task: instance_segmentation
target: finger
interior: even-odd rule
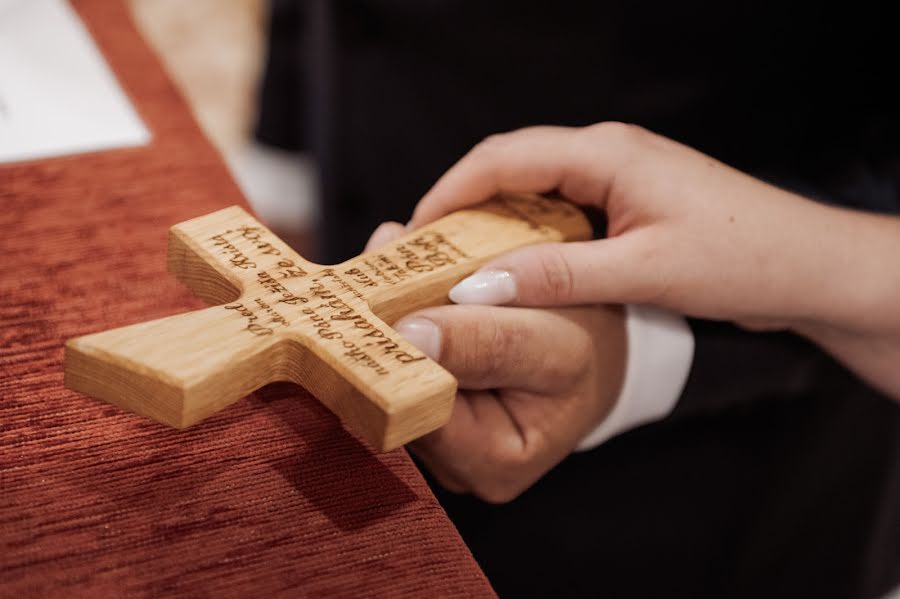
[[[364,252],[373,251],[402,236],[405,232],[404,226],[397,222],[389,221],[383,223],[377,227],[370,237],[365,247]]]
[[[466,391],[458,393],[450,420],[443,427],[408,444],[408,448],[420,459],[432,474],[445,489],[455,493],[471,492],[472,463],[480,460],[472,460],[471,454],[486,447],[486,438],[473,439],[471,433],[482,437],[486,432],[476,429],[477,424],[472,409],[472,404],[484,400],[481,396],[489,399],[491,393],[482,391]],[[497,423],[482,420],[481,425],[491,426]],[[500,421],[501,427],[506,428],[506,423]]]
[[[552,190],[559,186],[564,165],[568,162],[568,144],[575,130],[561,127],[533,127],[508,133],[490,136],[476,146],[445,173],[425,195],[415,209],[408,227],[419,227],[455,210],[484,201],[500,191],[541,192]]]
[[[431,449],[434,443],[431,437],[437,433],[433,432],[407,444],[407,449],[414,454],[442,487],[448,491],[458,494],[466,493],[471,491],[469,486],[450,465],[446,463],[441,452],[436,452]],[[450,422],[442,428],[450,426]]]
[[[521,467],[522,456],[527,455],[526,440],[514,416],[493,393],[485,391],[460,393],[454,406],[454,412],[448,424],[413,443],[410,447],[441,483],[452,492],[472,492],[487,501],[500,502],[509,500],[531,483],[536,476],[522,476]]]
[[[608,303],[622,304],[659,302],[665,300],[659,295],[665,290],[666,273],[656,266],[653,249],[661,244],[650,242],[653,232],[648,229],[614,238],[586,242],[554,243],[535,245],[510,252],[488,263],[477,272],[450,289],[449,296],[454,303],[463,304],[538,306],[555,306]]]
[[[423,310],[403,318],[394,325],[395,330],[454,375],[463,389],[483,389],[506,388],[548,393],[571,386],[576,378],[584,373],[592,349],[591,340],[583,328],[561,315],[548,311],[519,308],[483,306],[443,306]]]
[[[595,203],[601,206],[618,166],[627,159],[637,137],[639,128],[619,123],[603,123],[586,129],[558,127],[532,127],[490,137],[476,146],[440,178],[419,203],[407,228],[418,228],[450,212],[485,201],[499,192],[518,192],[541,193],[557,190],[568,199],[580,204]]]

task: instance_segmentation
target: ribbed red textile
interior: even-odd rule
[[[136,32],[122,3],[106,0],[85,0],[74,3],[154,136],[151,146],[0,167],[0,596],[168,596],[493,596],[491,587],[404,450],[378,456],[346,432],[328,411],[301,389],[290,385],[271,386],[182,433],[63,388],[63,342],[71,337],[202,306],[165,269],[166,234],[171,224],[244,200],[158,63]]]

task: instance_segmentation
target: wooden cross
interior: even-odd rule
[[[307,262],[240,207],[231,207],[175,225],[169,233],[168,269],[213,307],[72,339],[66,344],[65,381],[66,386],[178,428],[191,426],[272,381],[291,381],[303,386],[378,450],[390,450],[442,426],[449,419],[456,390],[456,379],[392,330],[388,324],[415,310],[445,303],[449,288],[491,258],[525,244],[590,238],[591,228],[581,212],[569,204],[536,196],[502,195],[476,208],[453,213],[382,248],[331,267]]]

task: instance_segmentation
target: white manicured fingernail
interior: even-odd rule
[[[408,319],[402,319],[394,324],[395,331],[433,360],[438,360],[440,356],[441,342],[441,332],[438,326],[432,321],[424,318],[413,317]]]
[[[487,270],[476,273],[461,281],[449,291],[449,298],[456,304],[473,304],[496,305],[503,304],[513,301],[516,296],[516,287],[514,278],[510,272],[501,270]]]

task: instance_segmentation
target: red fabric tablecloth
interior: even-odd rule
[[[290,385],[270,386],[194,428],[180,433],[63,388],[63,342],[71,337],[202,306],[165,271],[166,234],[171,224],[233,204],[246,204],[219,157],[202,135],[159,63],[140,38],[121,2],[85,0],[74,3],[155,138],[151,146],[0,166],[0,548],[0,596],[116,596],[417,595],[493,595],[489,584],[404,450],[377,456],[343,429],[328,411],[301,389]]]

